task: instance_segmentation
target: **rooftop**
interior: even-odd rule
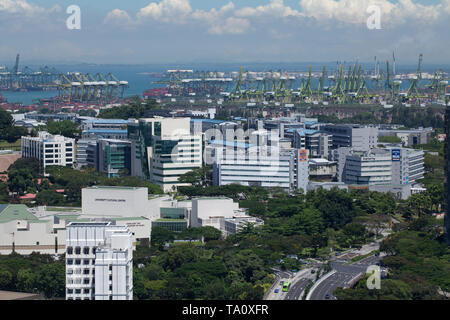
[[[83,131],[83,133],[102,133],[119,134],[127,134],[127,130],[111,129],[91,129]]]
[[[89,120],[85,120],[82,122],[89,123],[97,123],[114,124],[127,124],[128,122],[128,120],[116,119],[87,119]]]
[[[87,187],[83,189],[105,189],[122,190],[134,190],[143,189],[147,187],[136,187],[118,186],[90,186],[92,187]]]
[[[38,220],[33,214],[32,214],[28,211],[28,207],[26,205],[20,204],[3,204],[5,205],[0,205],[0,222],[7,222],[17,220],[39,221]]]

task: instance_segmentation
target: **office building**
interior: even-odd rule
[[[77,151],[76,162],[77,168],[81,168],[87,166],[94,167],[95,169],[97,162],[98,157],[97,154],[97,140],[93,139],[81,139],[77,141]]]
[[[108,177],[116,177],[120,175],[118,174],[126,175],[130,174],[131,170],[131,142],[126,140],[102,139],[97,141],[97,148],[96,167],[97,171],[106,173]]]
[[[114,225],[110,222],[73,222],[67,225],[66,240],[66,300],[133,300],[133,293],[132,235],[127,227]]]
[[[423,179],[425,173],[424,160],[424,151],[404,148],[391,147],[380,149],[376,148],[366,152],[361,152],[355,151],[351,148],[339,148],[333,151],[333,158],[337,164],[337,180],[341,182],[345,182],[349,184],[360,184],[381,185],[389,184],[395,186],[406,185],[410,184],[413,188],[418,184],[418,180]],[[401,191],[405,194],[410,191]]]
[[[335,162],[320,158],[309,159],[309,174],[311,179],[319,180],[324,181],[332,181],[336,177],[337,171],[337,163]]]
[[[379,131],[379,136],[385,136],[396,137],[400,138],[404,147],[408,147],[416,145],[425,144],[429,143],[431,139],[431,136],[433,132],[433,128],[404,129],[380,128]]]
[[[300,189],[306,190],[309,179],[308,150],[284,149],[278,148],[275,153],[266,152],[262,152],[260,148],[256,148],[244,153],[229,153],[224,149],[216,149],[215,160],[213,164],[213,181],[215,185],[239,184],[248,186],[271,187],[279,187],[289,191]]]
[[[187,185],[179,182],[179,177],[185,173],[194,169],[202,167],[203,157],[202,139],[201,135],[190,135],[190,118],[146,118],[148,119],[132,120],[128,125],[128,134],[129,138],[132,142],[131,151],[131,174],[149,179],[152,182],[161,186],[165,192],[175,190],[178,186]]]
[[[392,168],[391,153],[387,150],[377,149],[373,149],[366,152],[355,151],[348,155],[346,157],[343,182],[352,185],[371,185],[376,184],[380,185],[392,184]]]
[[[347,124],[340,125],[336,124],[328,124],[321,126],[321,130],[328,134],[332,135],[333,147],[335,149],[342,147],[352,147],[356,151],[367,151],[371,149],[376,148],[378,143],[378,127]]]
[[[329,134],[321,132],[317,130],[303,129],[292,129],[293,139],[293,147],[299,149],[305,149],[309,150],[310,158],[328,158],[332,146],[333,140],[333,136]]]
[[[22,158],[37,158],[44,169],[48,166],[56,165],[57,166],[66,166],[73,167],[75,156],[75,140],[73,139],[58,135],[52,135],[44,131],[40,131],[37,137],[26,136],[21,138]]]
[[[117,139],[121,140],[123,139],[127,139],[127,127],[128,121],[119,119],[100,119],[94,118],[92,119],[88,119],[81,122],[82,134],[82,139]]]
[[[386,150],[390,150],[391,154],[392,164],[392,184],[397,185],[404,185],[409,184],[413,186],[417,184],[417,180],[424,178],[425,171],[424,162],[424,151],[404,148],[397,148],[389,148]]]

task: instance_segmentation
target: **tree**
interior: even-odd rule
[[[162,248],[166,241],[167,242],[172,241],[175,239],[174,232],[169,230],[169,229],[161,227],[154,227],[153,229],[152,227],[151,241],[151,245],[157,247]]]
[[[23,127],[14,126],[4,129],[3,138],[5,140],[10,143],[16,142],[17,140],[21,139],[22,136],[24,136],[28,135],[28,130],[25,128]]]
[[[53,190],[44,190],[40,192],[39,192],[37,196],[36,197],[36,201],[38,205],[52,206],[64,204],[64,195],[60,194]]]
[[[62,263],[54,263],[52,264],[48,264],[42,265],[40,270],[38,273],[36,282],[39,290],[44,293],[45,297],[49,298],[58,297],[65,297],[65,265]]]
[[[46,127],[46,130],[51,134],[56,135],[60,135],[71,138],[75,138],[79,136],[81,133],[81,131],[78,124],[69,120],[57,121],[48,120]]]
[[[33,177],[33,178],[37,178],[40,174],[42,170],[41,169],[40,163],[38,159],[34,158],[18,158],[14,163],[9,166],[8,171],[23,169],[26,169],[30,171]]]
[[[17,274],[17,282],[16,287],[19,291],[26,292],[34,292],[34,290],[36,286],[36,276],[34,272],[30,269],[20,269]]]
[[[12,276],[11,272],[4,268],[0,267],[0,288],[4,290],[7,289],[5,290],[9,289],[12,283]]]
[[[11,192],[15,192],[21,195],[22,195],[26,192],[28,188],[34,186],[33,177],[33,176],[30,170],[24,169],[19,169],[17,170],[11,170],[8,175],[8,187]]]
[[[210,166],[206,166],[206,167],[197,168],[187,172],[184,174],[180,176],[178,181],[181,183],[188,183],[192,185],[197,187],[202,186],[206,186],[208,182],[208,175],[211,171],[211,167]]]
[[[14,120],[10,113],[0,107],[0,140],[5,140],[10,143],[14,142],[21,138],[21,136],[27,135],[28,133],[27,129],[23,127],[14,127]]]

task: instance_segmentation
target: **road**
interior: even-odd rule
[[[363,246],[359,249],[351,249],[337,256],[332,257],[330,261],[333,274],[326,278],[319,279],[318,284],[311,290],[309,300],[335,300],[336,298],[333,294],[336,288],[341,287],[348,288],[357,277],[366,273],[368,266],[377,264],[383,256],[383,253],[379,256],[371,255],[357,262],[350,263],[352,258],[359,256],[367,255],[372,252],[379,249],[380,242],[390,234],[390,230],[382,230],[383,238]],[[276,280],[266,295],[264,299],[269,300],[300,300],[306,287],[311,281],[315,282],[316,274],[310,273],[313,269],[317,272],[323,263],[319,261],[311,263],[308,268],[301,271],[295,274],[289,271],[285,271],[275,270]],[[282,292],[282,284],[285,280],[291,282],[291,286],[288,292]],[[278,289],[278,293],[273,292]]]
[[[377,264],[380,260],[381,256],[372,255],[361,260],[351,264],[350,265],[346,259],[336,259],[331,262],[332,270],[336,271],[335,273],[322,281],[315,287],[311,293],[310,300],[335,300],[336,298],[333,294],[337,287],[342,287],[346,288],[350,286],[351,282],[355,280],[358,276],[366,273],[368,266]],[[374,248],[373,244],[369,245]]]
[[[311,273],[312,268],[307,268],[295,273],[287,271],[280,271],[276,270],[275,274],[276,276],[276,280],[274,284],[270,289],[270,290],[264,299],[268,300],[300,300],[302,293],[310,281],[314,280],[316,275]],[[288,292],[282,292],[282,283],[280,283],[286,281],[291,282],[291,286]],[[275,289],[279,289],[279,293],[274,293]],[[317,270],[316,268],[313,269]]]
[[[299,279],[295,283],[291,285],[291,287],[287,293],[284,297],[284,300],[300,300],[303,292],[308,284],[309,283],[314,280],[314,277],[303,277]]]

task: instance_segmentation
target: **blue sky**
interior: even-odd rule
[[[425,62],[449,64],[448,53],[450,49],[450,0],[271,0],[59,0],[0,0],[0,63],[10,63],[19,51],[23,61],[37,63],[67,63],[76,62],[99,63],[131,63],[146,64],[150,63],[231,62],[315,62],[345,60],[372,61],[375,55],[380,60],[390,59],[394,50],[399,63],[415,63],[419,54],[423,53]],[[81,7],[81,30],[68,30],[65,25],[67,17],[66,8],[73,3]],[[372,4],[378,5],[381,12],[381,30],[370,30],[365,23],[370,15],[366,10]]]

